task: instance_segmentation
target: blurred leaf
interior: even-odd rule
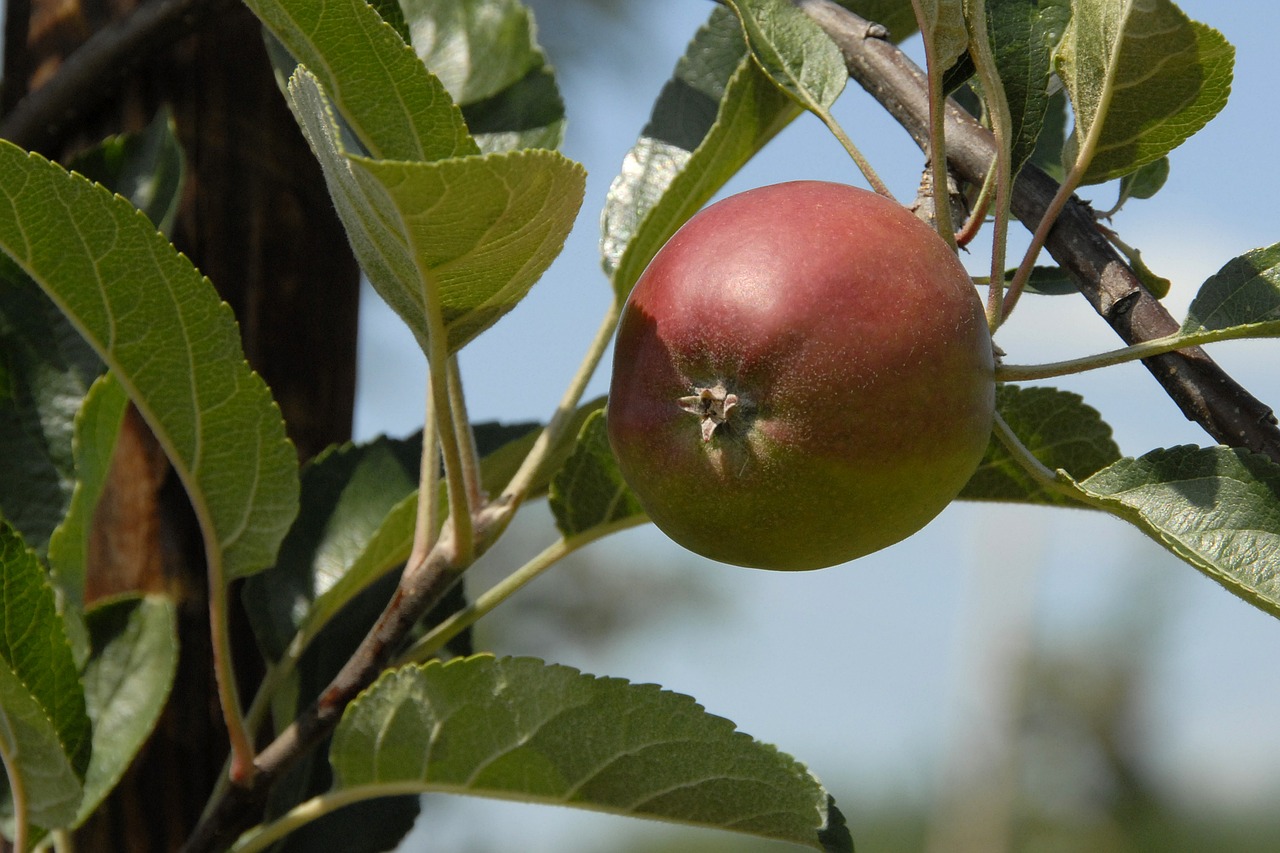
[[[73,444],[77,480],[66,515],[53,533],[49,543],[48,560],[57,584],[76,606],[82,606],[86,563],[94,512],[106,484],[114,451],[128,401],[125,391],[113,374],[107,373],[98,379],[90,389],[75,419],[75,433]]]
[[[0,645],[0,748],[9,782],[0,805],[0,817],[10,825],[17,819],[12,788],[21,785],[27,820],[46,829],[58,829],[73,822],[83,790],[83,780],[90,758],[91,726],[65,627],[55,607],[55,593],[37,559],[14,529],[0,520]]]
[[[1098,183],[1122,176],[1164,156],[1204,126],[1225,105],[1231,84],[1234,50],[1219,32],[1187,18],[1170,0],[1075,0],[1071,19],[1056,54],[1056,68],[1071,98],[1076,124],[1063,154],[1068,165],[1083,156],[1086,161],[1082,184]]]
[[[70,170],[77,172],[123,196],[146,215],[159,231],[169,235],[176,216],[185,179],[185,155],[176,135],[176,127],[170,110],[166,107],[160,110],[145,129],[139,132],[112,137],[70,161],[67,165]]]
[[[246,0],[246,5],[317,82],[359,140],[361,147],[375,157],[409,161],[432,161],[478,153],[478,147],[469,134],[461,112],[440,81],[425,68],[394,26],[386,22],[365,0],[335,0],[319,3],[309,0]]]
[[[801,106],[817,113],[825,113],[844,89],[849,76],[840,50],[816,22],[788,0],[728,0],[740,21],[755,59],[768,76]]]
[[[1123,458],[1077,485],[1095,505],[1129,521],[1161,545],[1243,599],[1274,616],[1280,616],[1280,467],[1264,456],[1239,449],[1184,446],[1151,452],[1137,459]]]
[[[586,174],[580,165],[553,151],[535,149],[427,162],[373,160],[345,153],[328,101],[309,71],[299,68],[290,82],[290,104],[323,168],[328,187],[362,267],[377,291],[408,325],[426,354],[430,352],[429,329],[444,328],[451,353],[459,349],[517,304],[560,251],[582,201]]]
[[[792,758],[735,730],[730,721],[709,714],[689,697],[614,678],[600,678],[532,659],[476,657],[390,670],[348,707],[334,737],[330,754],[336,789],[376,796],[384,792],[441,791],[565,805],[611,813],[700,825],[789,841],[823,851],[852,851],[852,843],[843,819],[818,781]]]
[[[601,256],[617,297],[623,300],[646,265],[664,242],[769,140],[799,114],[800,108],[778,89],[750,57],[737,20],[731,11],[718,7],[695,36],[657,100],[650,119],[635,146],[626,154],[620,174],[612,181],[602,216]]]
[[[75,417],[92,382],[102,372],[102,361],[39,287],[6,256],[0,253],[0,514],[19,530],[28,544],[40,554],[46,554],[50,537],[66,512],[75,484],[75,465],[72,447]]]
[[[37,156],[0,142],[0,247],[37,281],[115,373],[164,448],[190,498],[208,541],[217,547],[226,579],[248,575],[270,564],[297,508],[296,452],[285,436],[283,420],[263,380],[247,366],[231,309],[219,299],[211,284],[129,203]]]
[[[986,0],[988,31],[993,55],[1009,107],[1011,120],[1011,173],[1015,175],[1037,147],[1049,104],[1053,54],[1071,14],[1068,0]]]
[[[1075,282],[1067,272],[1059,267],[1035,266],[1025,286],[1025,292],[1042,295],[1055,295],[1078,294],[1079,290]],[[1006,283],[1010,282],[1016,273],[1016,269],[1009,269],[1006,274]]]
[[[1235,327],[1247,327],[1266,334],[1280,334],[1280,242],[1271,246],[1252,250],[1230,261],[1204,282],[1189,309],[1181,331],[1186,333]]]
[[[513,150],[526,147],[557,148],[562,140],[565,121],[564,107],[554,76],[534,38],[533,14],[518,0],[476,0],[466,3],[441,3],[430,0],[403,0],[412,46],[429,70],[440,79],[455,102],[460,105],[470,131],[484,152]]]
[[[922,37],[930,44],[935,63],[940,71],[948,68],[965,53],[968,43],[968,37],[961,0],[915,0],[919,13],[916,20],[921,24]]]
[[[645,516],[644,510],[623,479],[609,445],[603,411],[592,413],[581,429],[573,452],[552,481],[549,502],[561,534],[567,539],[598,526],[614,523],[628,518]]]
[[[93,722],[92,753],[85,778],[85,790],[75,823],[83,822],[115,787],[154,728],[167,701],[177,668],[176,609],[171,601],[161,596],[130,596],[97,603],[85,613],[93,652],[82,674],[88,715]]]
[[[1077,478],[1086,477],[1120,458],[1120,452],[1112,437],[1111,429],[1096,410],[1085,404],[1079,395],[1047,387],[1025,387],[1003,384],[997,386],[996,409],[1030,451],[1051,470],[1064,469]],[[960,499],[1009,501],[1076,506],[1080,504],[1057,493],[1047,491],[1030,477],[993,435],[983,461],[960,495]]]

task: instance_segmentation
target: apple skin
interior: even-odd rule
[[[608,436],[623,475],[654,523],[678,544],[716,561],[766,569],[809,570],[842,563],[894,544],[925,526],[956,496],[979,465],[989,441],[994,409],[993,347],[980,301],[970,278],[946,243],[905,208],[872,192],[836,183],[801,181],[756,188],[715,203],[690,219],[655,256],[631,292],[619,323],[607,413]]]

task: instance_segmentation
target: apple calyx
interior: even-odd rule
[[[709,442],[718,428],[729,423],[735,412],[741,408],[741,401],[738,395],[729,392],[722,381],[718,381],[714,386],[695,388],[695,394],[679,398],[678,403],[681,409],[700,417],[702,438],[704,442]]]

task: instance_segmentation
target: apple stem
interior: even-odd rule
[[[716,386],[695,388],[696,394],[680,398],[678,402],[682,409],[700,417],[703,442],[709,442],[719,426],[728,422],[733,413],[739,406],[740,400],[738,396],[727,391],[723,382],[717,382]]]

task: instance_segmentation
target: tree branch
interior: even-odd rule
[[[1050,232],[1045,247],[1075,281],[1081,293],[1127,344],[1141,343],[1177,332],[1179,324],[1141,282],[1098,229],[1091,208],[1073,195]],[[1261,452],[1280,463],[1280,434],[1273,411],[1226,374],[1202,349],[1196,347],[1145,359],[1143,363],[1188,418],[1200,425],[1218,442]],[[791,0],[817,22],[840,47],[851,77],[879,102],[925,150],[928,138],[928,92],[925,74],[893,44],[880,37],[870,23],[829,0]],[[963,180],[981,186],[997,152],[993,135],[955,103],[948,100],[946,122],[948,164]],[[1011,201],[1012,212],[1031,229],[1036,227],[1057,190],[1057,182],[1029,163],[1017,175]]]
[[[99,30],[67,58],[49,82],[24,98],[0,122],[0,137],[29,150],[44,150],[56,143],[65,129],[73,125],[88,110],[103,100],[128,73],[156,52],[194,30],[209,15],[230,6],[233,0],[149,0],[126,17]],[[12,81],[13,86],[23,85],[24,81]]]

